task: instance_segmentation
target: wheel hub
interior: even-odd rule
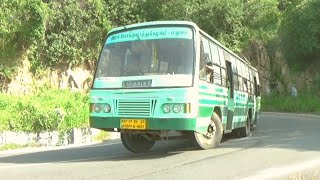
[[[214,123],[210,123],[207,129],[207,132],[205,136],[210,139],[214,137],[215,135],[216,129],[216,125],[215,127]]]

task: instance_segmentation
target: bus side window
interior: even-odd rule
[[[213,74],[214,72],[214,84],[221,85],[222,85],[221,69],[220,64],[220,60],[219,56],[218,49],[217,45],[211,42],[210,41],[210,46],[212,58],[212,63],[213,61],[212,65],[214,70]]]
[[[203,46],[203,42],[201,40],[200,47],[200,57],[199,72],[199,79],[204,80],[205,80],[206,76],[205,75],[205,60],[204,56],[205,58]]]
[[[226,73],[226,69],[222,68],[221,68],[221,74],[222,86],[227,87],[227,82]]]
[[[243,62],[240,60],[236,58],[237,64],[237,69],[238,79],[239,87],[239,91],[244,91],[243,85],[244,87],[244,82],[243,73],[244,75],[243,70]]]
[[[248,86],[247,79],[244,78],[243,81],[243,90],[244,92],[248,92]]]
[[[226,68],[226,63],[223,51],[219,46],[218,48],[218,52],[220,60],[221,66],[221,72],[222,86],[227,87],[227,83]]]
[[[239,86],[238,73],[236,62],[235,56],[234,58],[232,55],[230,55],[232,63],[232,72],[233,76],[234,90],[239,90]]]
[[[254,92],[255,96],[260,96],[260,86],[261,85],[257,84],[257,79],[258,78],[254,77]]]
[[[212,66],[212,62],[210,48],[208,39],[202,37],[201,42],[201,46],[200,63],[200,71],[199,73],[200,79],[205,80],[208,82],[212,83],[213,81],[213,69],[209,66]]]

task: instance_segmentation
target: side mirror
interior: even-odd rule
[[[206,65],[209,65],[211,62],[211,58],[210,60],[209,55],[210,54],[206,53],[205,54],[204,60]]]

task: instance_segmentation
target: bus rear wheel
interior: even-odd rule
[[[244,127],[237,129],[237,136],[240,137],[246,137],[250,135],[251,133],[251,122],[249,116],[247,116],[246,123],[245,127]]]
[[[215,113],[211,118],[211,120],[208,126],[207,131],[205,134],[194,131],[192,135],[192,139],[195,145],[198,149],[211,149],[217,147],[220,143],[222,139],[223,133],[223,129],[220,117]]]
[[[121,141],[125,148],[132,152],[137,153],[141,153],[149,151],[153,146],[155,144],[155,140],[152,140],[154,139],[146,137],[149,135],[145,134],[141,134],[127,133],[121,133]]]
[[[257,129],[257,112],[256,112],[254,117],[253,124],[251,127],[251,131],[253,131]]]

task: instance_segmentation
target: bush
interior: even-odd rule
[[[49,65],[49,67],[55,67],[56,65],[63,64],[77,65],[82,63],[86,60],[87,61],[95,60],[98,56],[102,41],[109,28],[109,23],[105,16],[105,3],[100,0],[93,0],[89,1],[85,0],[70,0],[68,1],[50,1],[47,5],[49,8],[45,10],[48,14],[46,21],[46,25],[45,29],[42,33],[42,37],[35,42],[33,49],[33,57],[36,62],[33,63],[39,63],[39,61],[44,65]]]
[[[111,134],[106,131],[100,131],[100,133],[93,137],[94,141],[98,142],[102,142],[106,140],[108,138],[109,138],[110,135]]]
[[[5,150],[17,149],[29,147],[38,147],[41,145],[33,143],[24,144],[20,145],[22,144],[8,143],[8,144],[4,144],[0,146],[0,151]]]
[[[299,97],[285,96],[280,96],[272,95],[263,97],[261,101],[262,103],[262,111],[269,111],[288,112],[297,112],[312,113],[316,113],[320,112],[320,106],[319,101],[320,103],[320,97],[316,95],[306,94],[301,94],[297,96]]]
[[[280,27],[280,36],[284,53],[287,59],[291,61],[296,60],[300,60],[303,64],[307,64],[312,60],[320,55],[320,39],[319,41],[320,33],[320,21],[317,19],[320,15],[319,7],[320,5],[320,1],[316,0],[311,0],[307,1],[298,1],[299,3],[287,10],[283,20]]]
[[[42,69],[55,68],[60,65],[65,65],[76,66],[85,62],[90,62],[97,59],[102,43],[103,39],[110,27],[106,14],[106,3],[102,0],[71,0],[67,1],[55,0],[50,1],[34,0],[2,0],[0,4],[0,77],[2,76],[11,79],[15,71],[17,66],[21,65],[22,57],[26,55],[31,62],[31,70],[35,73]]]
[[[87,106],[88,106],[88,95],[80,93],[74,93],[68,90],[59,90],[55,89],[51,90],[43,89],[37,91],[35,94],[22,96],[13,96],[5,94],[0,94],[0,131],[6,131],[4,130],[31,132],[38,133],[44,131],[58,131],[64,133],[76,127],[83,127],[88,126],[88,121],[89,114]]]

